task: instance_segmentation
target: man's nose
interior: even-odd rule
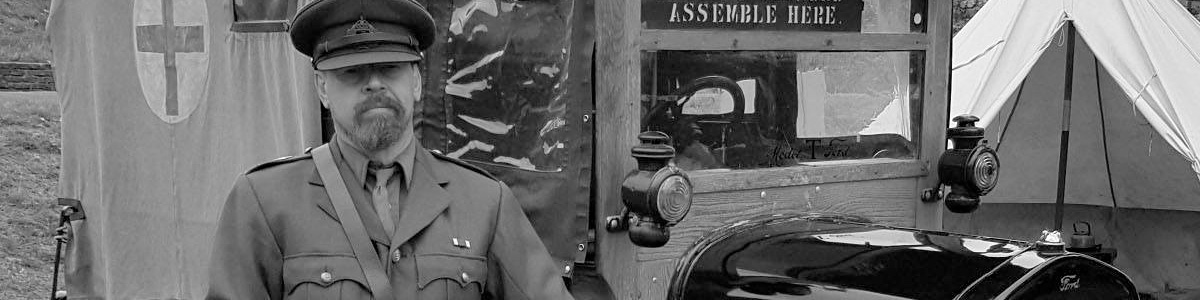
[[[372,94],[387,90],[388,88],[382,79],[380,73],[372,71],[368,76],[367,81],[363,88],[363,92],[368,94]]]

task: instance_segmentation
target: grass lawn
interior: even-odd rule
[[[48,37],[45,30],[51,0],[2,0],[0,4],[0,61],[46,62],[52,59]]]
[[[0,299],[31,299],[46,298],[50,292],[55,246],[52,237],[57,220],[56,204],[59,168],[61,155],[60,115],[57,95],[52,92],[0,92]]]

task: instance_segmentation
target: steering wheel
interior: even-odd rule
[[[731,124],[741,124],[745,108],[745,97],[741,88],[736,82],[727,77],[714,75],[695,78],[668,95],[675,99],[689,96],[682,101],[664,101],[654,104],[640,121],[652,130],[659,129],[666,129],[681,116],[683,107],[694,98],[688,95],[700,90],[710,88],[720,88],[730,91],[734,101],[733,111],[721,115],[722,119],[729,120]],[[665,128],[654,128],[661,126]]]

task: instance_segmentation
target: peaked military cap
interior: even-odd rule
[[[356,65],[373,63],[418,61],[422,59],[421,52],[433,42],[435,33],[434,20],[425,7],[414,0],[317,0],[300,9],[292,21],[289,33],[295,48],[303,54],[312,57],[314,69],[327,70]]]

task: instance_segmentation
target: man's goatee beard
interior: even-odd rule
[[[372,152],[385,149],[400,140],[402,130],[397,120],[391,119],[385,120],[376,120],[366,124],[359,124],[349,135],[351,141],[365,151]]]
[[[403,126],[401,122],[407,114],[406,109],[399,105],[399,101],[385,95],[374,95],[355,107],[355,125],[348,135],[351,141],[365,151],[372,152],[385,149],[400,140],[403,133]],[[365,117],[363,113],[375,108],[388,108],[394,110],[395,115],[391,117]]]

